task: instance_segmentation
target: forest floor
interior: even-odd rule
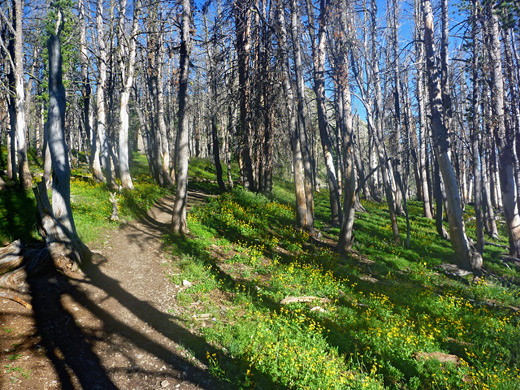
[[[334,249],[340,228],[330,225],[329,195],[325,190],[315,194],[315,237],[295,227],[294,186],[279,179],[268,196],[236,188],[221,194],[215,182],[212,162],[198,159],[190,162],[189,233],[180,239],[169,234],[173,197],[150,181],[146,161],[138,155],[134,163],[135,190],[117,194],[120,221],[110,222],[112,207],[107,186],[84,179],[86,172],[79,171],[71,182],[71,197],[77,229],[94,254],[92,262],[83,266],[83,275],[67,277],[58,272],[27,281],[25,292],[0,290],[0,389],[220,389],[347,389],[359,390],[394,389],[479,389],[520,390],[520,265],[503,260],[508,237],[499,219],[500,239],[485,244],[483,277],[455,274],[449,266],[455,262],[451,244],[437,235],[435,221],[424,218],[420,201],[409,201],[411,242],[409,248],[394,241],[386,204],[362,200],[367,212],[356,213],[354,248],[348,256],[340,256]],[[26,243],[39,238],[34,218],[36,208],[31,193],[8,187],[0,195],[0,246],[19,239]],[[474,240],[475,225],[473,205],[467,205],[464,215],[467,231]],[[2,298],[2,293],[13,293],[32,305],[32,310],[16,302]],[[405,238],[406,220],[400,216],[401,241]]]
[[[173,283],[166,277],[172,266],[171,260],[165,257],[162,239],[169,226],[174,197],[170,195],[158,201],[145,217],[122,225],[118,230],[108,231],[98,247],[90,247],[93,252],[92,262],[83,269],[84,275],[76,278],[67,278],[57,273],[28,282],[27,293],[14,292],[33,306],[31,310],[13,301],[0,298],[2,309],[0,313],[0,389],[59,389],[72,388],[95,389],[213,389],[222,387],[209,373],[206,367],[193,357],[193,350],[209,350],[205,340],[183,327],[180,316],[182,308],[176,305],[175,297],[178,289],[184,288]],[[189,203],[201,202],[204,194],[190,194]]]

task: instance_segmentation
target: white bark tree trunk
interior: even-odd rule
[[[12,0],[14,26],[11,26],[14,31],[10,44],[10,53],[14,66],[11,70],[11,82],[12,94],[10,98],[13,109],[11,113],[12,116],[11,121],[15,137],[16,163],[18,178],[24,188],[31,188],[32,184],[32,177],[29,168],[28,162],[26,141],[27,129],[25,111],[25,99],[23,61],[23,31],[22,27],[23,7],[24,7],[23,0]]]
[[[119,120],[119,173],[123,189],[130,189],[134,188],[130,174],[129,167],[129,160],[130,162],[128,139],[129,125],[128,105],[131,90],[134,79],[137,42],[137,35],[141,10],[141,0],[136,0],[133,5],[133,16],[131,32],[129,37],[125,37],[124,22],[126,10],[127,0],[123,0],[120,5],[119,24],[119,39],[118,43],[119,47],[119,60],[122,82],[123,84],[120,97]],[[128,48],[122,43],[128,39],[129,43]]]
[[[68,154],[68,149],[65,140],[65,135],[64,131],[65,123],[65,112],[66,108],[65,91],[62,81],[62,63],[60,42],[58,36],[53,35],[49,39],[47,44],[49,55],[49,94],[48,127],[47,133],[48,137],[48,144],[50,151],[52,162],[53,173],[52,188],[52,210],[54,216],[67,232],[76,235],[76,230],[73,218],[70,200],[70,168]]]
[[[493,90],[492,95],[493,114],[498,126],[494,133],[499,153],[499,167],[500,186],[502,193],[502,200],[504,208],[504,213],[509,234],[510,254],[514,257],[520,257],[520,216],[517,199],[517,190],[515,179],[513,160],[513,143],[514,137],[513,130],[506,122],[504,108],[504,85],[502,67],[500,33],[499,21],[496,13],[488,5],[489,31],[489,48],[491,59],[492,70],[491,74]]]
[[[91,149],[93,152],[92,161],[96,164],[92,167],[94,176],[99,180],[104,181],[106,180],[97,164],[100,160],[101,165],[105,170],[108,180],[108,184],[111,188],[115,187],[110,161],[108,139],[106,132],[106,120],[105,97],[107,74],[107,53],[105,41],[105,36],[103,18],[103,0],[97,0],[96,23],[97,30],[98,60],[97,66],[98,70],[98,80],[96,90],[96,106],[97,116],[96,129],[97,137],[92,136],[92,144]]]

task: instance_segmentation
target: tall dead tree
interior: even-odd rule
[[[178,119],[178,129],[176,146],[177,168],[177,190],[173,208],[172,221],[172,233],[179,235],[187,233],[186,207],[188,190],[189,134],[189,115],[188,117],[189,103],[188,87],[189,83],[189,67],[191,47],[191,31],[190,27],[191,17],[191,7],[190,0],[182,0],[181,40],[180,49],[180,75],[178,97],[179,106]]]
[[[279,53],[282,70],[282,80],[285,98],[288,120],[289,137],[291,145],[296,202],[296,210],[297,226],[301,228],[308,226],[307,215],[308,215],[304,184],[303,163],[303,157],[299,140],[297,110],[294,89],[290,67],[290,62],[288,53],[287,32],[283,5],[281,0],[277,0],[276,6],[277,10],[279,49]]]
[[[307,125],[308,121],[305,104],[305,92],[300,37],[300,33],[299,28],[301,21],[298,8],[295,0],[290,0],[290,25],[295,76],[296,105],[298,122],[298,133],[304,171],[304,186],[307,216],[305,229],[309,231],[314,231],[314,208],[313,185],[313,177],[311,156],[308,144],[308,136]]]
[[[444,182],[448,207],[448,214],[451,243],[456,255],[456,262],[459,267],[478,272],[482,265],[482,257],[467,238],[465,233],[460,196],[458,185],[448,152],[448,130],[443,120],[443,104],[440,75],[434,44],[434,22],[430,0],[423,0],[424,37],[428,78],[428,85],[430,101],[432,138],[440,172]]]
[[[12,0],[11,7],[12,17],[11,22],[4,20],[7,24],[7,28],[10,33],[8,48],[8,54],[10,61],[10,71],[8,76],[10,89],[9,106],[9,110],[11,126],[11,154],[13,179],[16,179],[16,173],[21,185],[25,188],[31,188],[32,184],[32,177],[29,169],[26,143],[27,129],[25,109],[24,70],[23,37],[23,31],[22,22],[24,6],[23,0]]]
[[[330,15],[334,22],[331,27],[334,38],[334,47],[330,49],[333,68],[333,75],[336,88],[338,127],[338,131],[341,138],[343,169],[344,183],[345,181],[344,192],[342,221],[338,244],[338,250],[341,254],[351,250],[354,240],[353,227],[355,214],[356,190],[355,153],[350,84],[349,55],[351,47],[350,37],[352,25],[351,16],[347,13],[353,11],[351,7],[346,7],[337,0],[331,3],[339,11],[335,16]]]
[[[137,35],[141,10],[141,0],[136,0],[133,4],[133,15],[131,31],[128,37],[125,32],[125,19],[127,0],[122,0],[120,4],[119,13],[118,37],[119,61],[119,67],[121,74],[121,79],[122,85],[120,97],[119,122],[119,173],[122,187],[128,189],[133,189],[133,185],[129,169],[129,148],[128,141],[129,121],[128,106],[131,89],[134,79],[136,55],[137,43]]]
[[[472,123],[471,136],[471,145],[473,161],[474,191],[474,204],[476,224],[476,233],[477,241],[476,248],[482,255],[484,248],[484,228],[482,212],[482,178],[480,166],[480,127],[479,104],[479,66],[478,62],[479,54],[479,46],[478,32],[479,26],[478,21],[480,4],[479,0],[472,0],[471,31],[472,59],[472,89],[471,114]]]
[[[318,28],[316,33],[314,4],[311,0],[306,0],[309,34],[311,41],[313,72],[313,86],[316,97],[316,101],[318,118],[318,124],[325,165],[327,172],[327,176],[331,209],[331,219],[333,223],[339,224],[342,218],[341,207],[341,200],[339,194],[339,187],[333,157],[332,143],[329,136],[328,129],[328,122],[326,106],[325,85],[325,64],[326,26],[327,14],[330,6],[328,0],[320,0],[319,5]]]
[[[250,93],[250,77],[249,70],[250,66],[251,36],[250,20],[252,8],[251,0],[235,0],[233,3],[236,33],[236,48],[237,52],[240,104],[240,119],[239,126],[241,138],[241,142],[239,163],[242,175],[244,189],[255,190],[255,185],[253,175],[253,170],[251,154],[251,142]]]
[[[485,9],[488,26],[487,27],[488,31],[487,44],[491,62],[492,105],[494,118],[497,125],[493,132],[498,150],[500,167],[499,171],[500,183],[505,218],[509,236],[510,255],[519,258],[520,256],[520,217],[519,208],[517,200],[517,187],[515,183],[514,160],[514,149],[513,147],[515,136],[510,122],[506,121],[504,98],[505,91],[504,87],[502,59],[500,36],[500,29],[498,16],[492,6],[488,4]]]
[[[223,179],[223,172],[220,160],[220,146],[218,130],[218,113],[219,95],[218,91],[219,85],[219,74],[215,60],[215,56],[213,51],[217,49],[216,40],[216,31],[214,31],[214,39],[210,40],[207,17],[207,8],[206,6],[203,19],[205,34],[207,59],[209,70],[208,81],[210,84],[211,97],[210,103],[210,114],[212,143],[212,150],[216,171],[217,181],[220,191],[225,191],[226,189]]]

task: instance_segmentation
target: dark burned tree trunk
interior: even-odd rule
[[[240,166],[242,175],[243,185],[245,189],[254,191],[256,189],[253,177],[253,170],[251,154],[251,132],[250,109],[250,94],[249,65],[251,44],[250,39],[250,25],[251,1],[235,0],[234,7],[236,30],[236,43],[238,58],[238,71],[240,91],[240,134],[242,139],[241,154],[241,162]]]
[[[212,139],[213,151],[212,149],[216,170],[217,181],[219,186],[220,191],[224,192],[226,189],[223,179],[223,171],[222,166],[220,160],[220,151],[218,134],[218,130],[217,117],[215,112],[211,120],[212,132]]]
[[[218,131],[218,103],[219,105],[218,84],[219,81],[217,67],[215,63],[215,57],[213,51],[215,45],[215,49],[218,50],[215,44],[216,36],[214,36],[214,40],[210,41],[207,20],[207,15],[205,11],[204,16],[204,25],[206,44],[206,52],[208,57],[209,67],[209,79],[211,94],[210,110],[211,122],[212,150],[216,170],[217,182],[221,192],[227,191],[223,179],[223,171],[220,159],[220,145]]]

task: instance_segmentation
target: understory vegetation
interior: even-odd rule
[[[180,238],[164,234],[164,247],[171,255],[168,261],[168,276],[177,287],[176,301],[182,308],[178,323],[201,336],[214,347],[202,360],[214,375],[236,388],[343,389],[520,389],[519,274],[499,260],[507,241],[503,231],[495,246],[487,245],[484,254],[484,275],[479,278],[447,274],[440,265],[454,261],[450,243],[438,237],[434,221],[422,217],[420,202],[410,201],[411,247],[407,249],[394,243],[386,205],[362,201],[367,213],[356,213],[354,252],[342,258],[333,250],[339,229],[329,225],[328,194],[324,191],[316,194],[317,238],[294,228],[295,214],[291,183],[277,182],[270,197],[238,189],[209,198],[207,203],[193,207],[188,216],[189,235]],[[134,156],[133,173],[135,190],[118,193],[120,222],[110,222],[111,207],[108,188],[87,178],[81,167],[75,167],[71,184],[74,216],[80,237],[89,244],[99,240],[103,229],[113,229],[125,220],[142,216],[155,201],[167,192],[150,181],[143,156]],[[5,242],[18,238],[37,238],[33,195],[8,187],[1,194],[0,239]],[[189,171],[200,180],[190,182],[190,189],[213,194],[218,193],[211,164],[203,160],[193,160]],[[474,221],[471,206],[466,206],[466,229],[471,236]],[[399,219],[400,228],[405,231],[405,219]]]

